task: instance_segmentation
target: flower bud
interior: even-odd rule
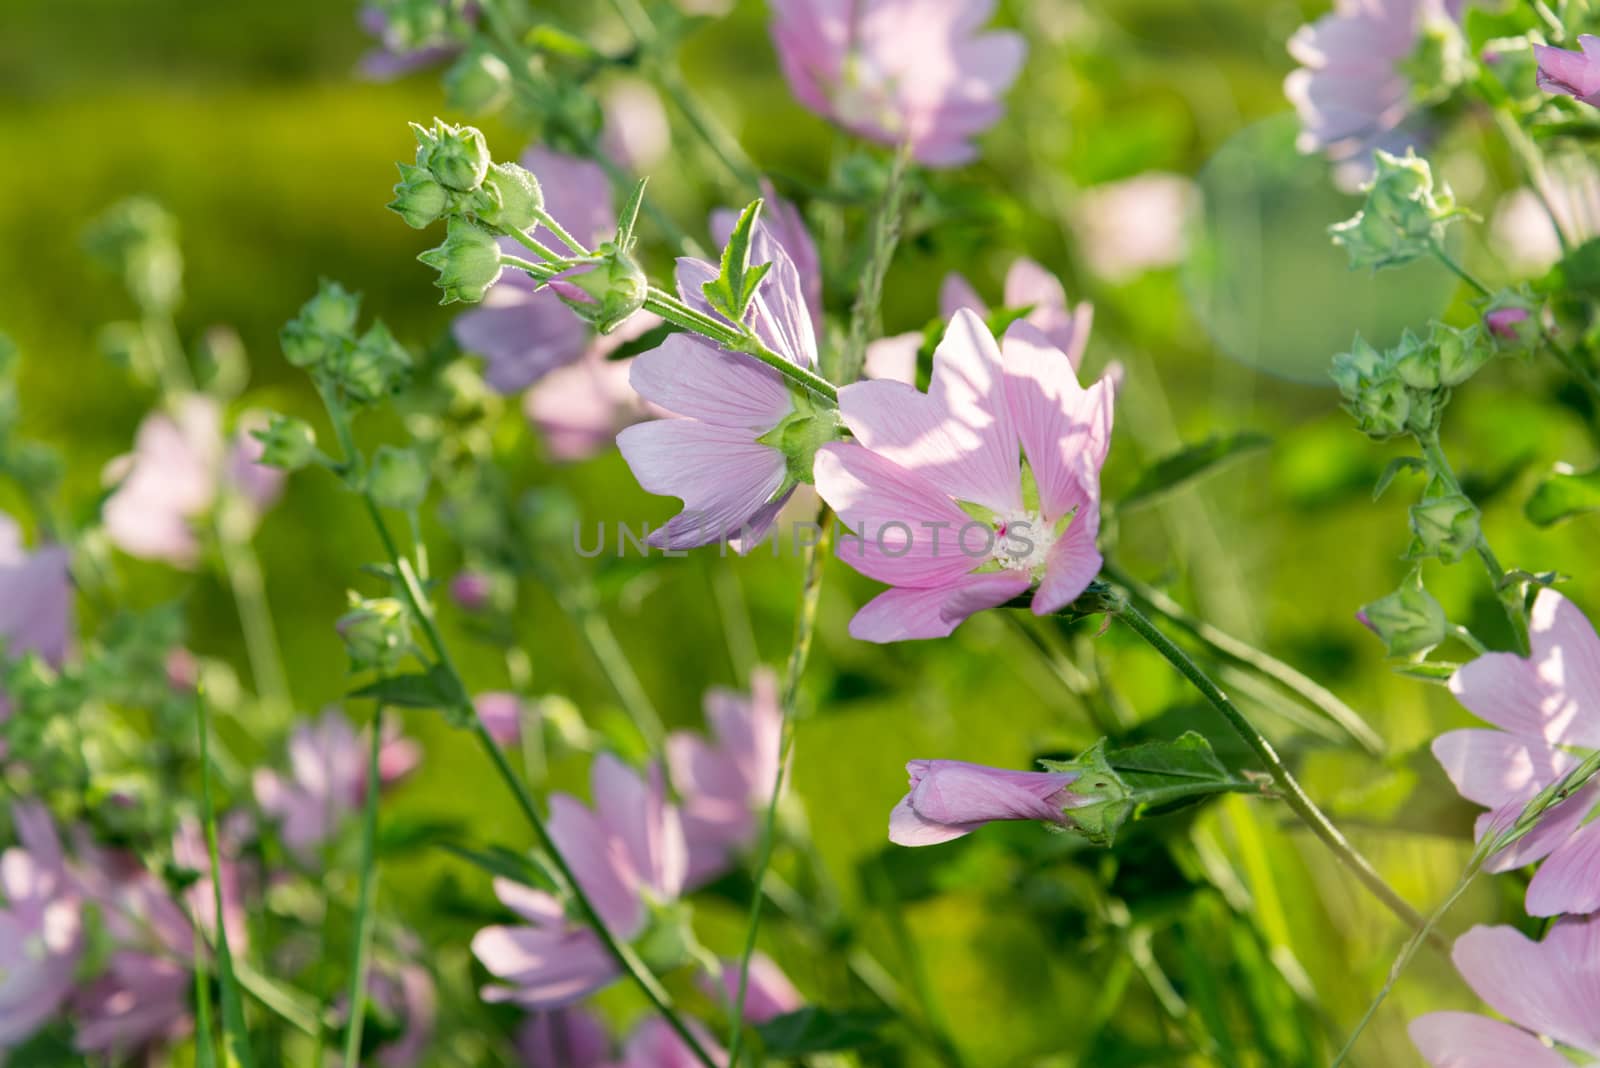
[[[1422,585],[1420,572],[1416,572],[1393,593],[1364,607],[1357,618],[1383,640],[1389,655],[1406,656],[1425,653],[1445,640],[1449,624],[1443,608]]]
[[[412,647],[409,613],[402,602],[394,598],[366,599],[353,592],[349,594],[350,609],[336,621],[336,629],[344,642],[354,670],[390,670],[398,666]]]
[[[502,232],[526,231],[536,224],[544,203],[541,188],[535,175],[515,163],[498,163],[493,165],[478,194],[484,198],[484,206],[477,211],[478,218],[485,224]]]
[[[334,379],[349,399],[362,404],[370,404],[399,390],[408,379],[412,365],[411,356],[381,321],[376,321],[357,342],[344,350],[334,368]]]
[[[381,507],[404,511],[412,511],[419,508],[426,496],[429,480],[429,470],[415,450],[384,445],[377,450],[367,475],[367,488],[374,501]]]
[[[139,382],[148,384],[158,381],[160,356],[150,345],[147,333],[138,323],[121,321],[106,324],[100,330],[96,339],[98,349],[113,364],[127,369]]]
[[[1336,354],[1330,374],[1346,400],[1352,402],[1356,400],[1365,384],[1377,378],[1384,367],[1384,356],[1357,334],[1349,352]]]
[[[360,296],[349,292],[337,283],[323,280],[316,295],[303,305],[298,316],[285,325],[280,333],[280,341],[286,357],[292,365],[308,369],[318,367],[339,355],[352,335],[359,315]]]
[[[1363,209],[1350,219],[1328,228],[1335,245],[1346,248],[1352,269],[1369,268],[1374,270],[1403,264],[1432,253],[1443,238],[1445,224],[1460,213],[1447,186],[1435,191],[1429,164],[1410,151],[1401,159],[1378,149],[1375,155],[1375,173],[1365,188],[1367,199]]]
[[[1541,335],[1542,319],[1541,305],[1525,286],[1518,289],[1503,290],[1492,299],[1485,312],[1484,322],[1490,336],[1497,345],[1509,347],[1530,348],[1538,343]]]
[[[502,269],[500,249],[493,235],[478,225],[458,216],[451,218],[446,240],[443,244],[418,256],[418,260],[440,272],[436,284],[444,293],[441,303],[460,301],[480,303],[488,289],[499,277]]]
[[[492,158],[482,133],[472,126],[455,126],[436,119],[431,129],[411,123],[419,146],[415,164],[427,169],[438,182],[447,189],[459,192],[470,192],[477,189],[486,175]]]
[[[176,305],[181,294],[182,259],[177,240],[177,223],[159,203],[144,197],[133,197],[118,203],[95,221],[84,236],[86,250],[106,268],[120,275],[137,303],[142,307],[170,309]]]
[[[314,429],[302,420],[274,413],[265,429],[252,432],[252,436],[262,443],[263,449],[256,463],[292,472],[303,469],[319,456]]]
[[[1464,495],[1453,494],[1426,498],[1410,509],[1410,525],[1417,542],[1411,553],[1413,557],[1436,555],[1448,563],[1456,562],[1476,547],[1480,539],[1479,510]]]
[[[613,331],[643,306],[649,289],[648,279],[633,257],[608,241],[598,249],[599,263],[576,268],[551,281],[550,286],[566,304],[603,334]]]
[[[461,608],[470,612],[480,612],[489,606],[494,590],[494,580],[490,575],[477,571],[463,570],[453,577],[448,588],[451,599]]]
[[[1376,440],[1382,440],[1404,432],[1413,418],[1413,395],[1397,375],[1391,372],[1380,379],[1364,386],[1356,400],[1346,406],[1356,418],[1360,430]]]
[[[401,162],[397,164],[402,179],[393,188],[395,199],[385,206],[401,216],[406,224],[416,229],[424,229],[444,215],[450,207],[451,193],[435,179],[426,167]]]
[[[1410,389],[1421,391],[1429,391],[1439,388],[1440,378],[1437,353],[1406,329],[1399,345],[1389,355],[1389,359],[1401,381]]]
[[[216,397],[235,398],[242,393],[249,380],[249,360],[242,340],[236,331],[225,325],[214,325],[206,329],[198,346],[196,376],[202,391]]]
[[[1440,380],[1445,387],[1455,387],[1467,381],[1494,356],[1494,349],[1488,345],[1477,327],[1473,325],[1461,331],[1435,322],[1430,340],[1437,353]]]
[[[484,115],[497,112],[507,104],[511,97],[511,70],[499,56],[481,49],[472,49],[462,54],[444,75],[443,82],[447,102],[451,108],[472,115]]]

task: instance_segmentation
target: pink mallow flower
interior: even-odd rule
[[[599,358],[656,327],[661,321],[652,314],[636,313],[610,335],[599,336],[548,287],[541,288],[525,271],[507,270],[489,290],[482,304],[459,316],[452,327],[457,344],[486,358],[485,380],[502,394],[518,393],[554,370],[586,357]],[[579,241],[590,247],[614,237],[617,223],[609,180],[599,164],[536,146],[525,151],[519,162],[539,179],[546,212]],[[543,226],[532,229],[532,236],[556,249],[563,247],[555,235]],[[510,237],[499,240],[506,253],[525,257],[529,251]]]
[[[368,978],[368,995],[372,1008],[390,1025],[393,1036],[373,1050],[372,1061],[381,1068],[416,1068],[421,1065],[433,1039],[437,1016],[437,993],[433,979],[427,969],[417,964],[383,962],[374,967]]]
[[[666,752],[672,778],[682,798],[682,817],[689,853],[687,885],[699,886],[727,870],[735,853],[751,845],[759,836],[761,814],[769,803],[779,770],[782,724],[776,677],[769,669],[755,672],[749,696],[721,689],[710,689],[704,700],[705,715],[715,741],[689,731],[674,731],[667,739]]]
[[[602,1068],[610,1063],[611,1039],[603,1024],[583,1008],[569,1007],[538,1012],[528,1018],[518,1030],[516,1044],[519,1064],[524,1068]]]
[[[1092,325],[1093,307],[1085,301],[1069,308],[1066,292],[1057,278],[1032,259],[1020,258],[1013,262],[1005,277],[1002,308],[1028,311],[1022,319],[1038,329],[1054,346],[1066,354],[1073,370],[1080,368]],[[920,330],[874,341],[867,348],[866,371],[869,378],[892,379],[914,385],[916,378],[916,359],[924,339]],[[987,319],[991,311],[968,280],[954,271],[946,276],[939,291],[939,318],[949,320],[964,307]]]
[[[758,951],[749,958],[743,1017],[746,1022],[759,1025],[802,1008],[805,1003],[802,996],[779,966],[767,955]],[[702,987],[710,995],[720,1000],[730,1013],[738,997],[739,975],[739,960],[724,959],[719,978],[705,977]]]
[[[1585,33],[1577,38],[1581,51],[1571,51],[1554,47],[1538,45],[1533,46],[1538,65],[1537,82],[1539,87],[1550,93],[1569,96],[1592,106],[1600,106],[1600,38]]]
[[[1495,337],[1505,340],[1516,340],[1519,335],[1519,327],[1530,318],[1530,312],[1526,308],[1510,306],[1494,309],[1484,316],[1486,326]]]
[[[1504,1022],[1475,1014],[1439,1011],[1418,1018],[1410,1025],[1410,1037],[1433,1068],[1570,1068],[1575,1062],[1540,1039],[1541,1035],[1583,1057],[1580,1063],[1590,1064],[1600,1057],[1600,918],[1567,918],[1557,923],[1539,943],[1510,927],[1475,927],[1457,940],[1452,955],[1458,970],[1481,999],[1511,1022]]]
[[[197,530],[210,515],[221,494],[237,504],[248,522],[268,509],[281,491],[284,472],[255,463],[263,444],[241,430],[230,443],[223,436],[221,410],[213,399],[192,394],[175,400],[171,413],[150,414],[139,428],[134,451],[107,464],[106,480],[116,486],[102,507],[102,517],[109,539],[130,556],[164,561],[184,569],[195,565],[201,548]]]
[[[687,848],[677,808],[667,803],[659,767],[643,776],[608,754],[600,755],[591,769],[594,809],[566,794],[554,794],[550,800],[549,832],[582,889],[614,937],[628,941],[643,933],[650,920],[650,905],[677,900],[687,872]],[[488,927],[476,933],[472,950],[487,970],[504,983],[484,987],[481,995],[490,1002],[512,1002],[532,1010],[567,1005],[609,984],[620,974],[595,931],[571,923],[562,902],[550,894],[501,878],[493,884],[500,901],[526,921],[525,925]]]
[[[439,38],[434,41],[415,42],[402,39],[395,32],[389,16],[378,3],[367,3],[359,11],[359,22],[364,31],[379,42],[379,47],[362,54],[357,71],[370,81],[389,81],[413,72],[444,63],[458,54],[462,46],[447,33],[452,19],[463,18],[468,24],[477,20],[477,4],[456,5],[452,0],[437,0]]]
[[[1063,826],[1070,822],[1063,812],[1080,801],[1069,789],[1079,776],[1077,772],[1036,772],[1016,771],[951,760],[915,760],[907,764],[911,790],[892,810],[889,822],[889,839],[902,846],[932,845],[962,837],[989,822],[1001,820],[1035,820]]]
[[[0,660],[14,659],[32,652],[54,666],[64,661],[70,641],[73,615],[73,592],[67,548],[50,544],[27,553],[20,528],[8,515],[0,512]],[[10,706],[0,691],[0,721],[8,715]]]
[[[365,806],[371,726],[358,732],[337,708],[328,708],[318,719],[296,725],[287,744],[289,772],[286,776],[267,768],[254,773],[254,793],[264,815],[278,822],[283,844],[304,858],[335,834],[344,821]],[[379,786],[391,786],[410,774],[422,759],[418,743],[399,736],[397,726],[386,727],[379,751]]]
[[[1538,592],[1530,618],[1531,657],[1525,659],[1511,653],[1489,653],[1463,666],[1449,679],[1450,690],[1465,707],[1499,729],[1465,729],[1448,732],[1434,741],[1433,752],[1462,796],[1491,810],[1478,820],[1478,837],[1510,825],[1535,795],[1567,774],[1582,758],[1583,751],[1600,748],[1600,638],[1574,604],[1548,587]],[[1600,822],[1584,823],[1600,799],[1600,784],[1592,782],[1549,811],[1534,830],[1490,860],[1490,870],[1507,871],[1546,858],[1527,890],[1526,910],[1537,917],[1600,910]]]
[[[977,157],[971,140],[995,124],[1004,114],[1002,98],[1019,74],[1027,48],[1020,33],[982,30],[996,6],[992,0],[773,0],[771,31],[783,72],[794,94],[805,107],[862,137],[889,146],[907,145],[918,162],[935,167],[960,165]]]
[[[625,428],[617,437],[618,446],[641,486],[648,492],[681,498],[685,510],[649,536],[650,545],[677,550],[726,541],[743,553],[761,542],[799,482],[784,453],[769,437],[790,419],[810,417],[810,402],[778,372],[748,356],[726,351],[699,337],[680,333],[634,360],[629,381],[643,398],[684,418],[661,419]],[[758,221],[751,243],[751,262],[773,264],[759,286],[749,312],[749,324],[768,348],[802,368],[812,368],[817,362],[816,340],[799,272],[769,225]],[[708,262],[686,257],[678,261],[677,279],[680,298],[703,313],[715,315],[703,297],[702,285],[718,277],[718,267]]]
[[[82,905],[69,879],[59,839],[47,809],[36,802],[19,802],[11,809],[18,845],[0,852],[0,1062],[6,1049],[21,1045],[59,1012],[74,987],[76,969],[83,950]]]
[[[702,1063],[675,1030],[662,1017],[653,1015],[642,1020],[634,1029],[624,1044],[623,1055],[615,1068],[701,1068]],[[703,1050],[719,1063],[725,1059],[724,1052],[704,1027],[690,1019],[688,1026]]]
[[[524,394],[523,414],[538,432],[553,460],[571,463],[589,458],[613,447],[619,430],[643,420],[662,417],[668,413],[644,402],[629,383],[633,359],[609,359],[605,352],[618,344],[617,334],[597,337],[587,354],[575,362],[552,370]],[[632,335],[633,319],[650,317],[638,313],[618,330]]]
[[[1095,273],[1116,283],[1146,272],[1179,264],[1188,250],[1188,226],[1200,207],[1200,193],[1195,183],[1183,175],[1149,171],[1122,180],[1088,188],[1078,198],[1073,211],[1073,225],[1084,260]]]
[[[846,386],[840,393],[840,413],[857,442],[828,444],[816,454],[816,490],[855,533],[839,542],[839,555],[857,571],[894,587],[871,601],[851,620],[850,633],[859,639],[880,642],[947,636],[972,613],[1008,602],[1037,584],[1031,607],[1038,616],[1053,613],[1077,598],[1098,573],[1099,475],[1110,443],[1114,386],[1108,377],[1085,390],[1078,383],[1068,356],[1029,323],[1013,323],[1000,347],[976,313],[963,309],[952,319],[934,356],[931,385],[927,395],[897,381],[866,381]]]
[[[1458,17],[1465,0],[1336,0],[1335,11],[1300,29],[1289,39],[1288,51],[1302,66],[1289,74],[1284,83],[1284,92],[1299,114],[1302,127],[1298,142],[1301,152],[1322,152],[1335,162],[1369,163],[1374,148],[1399,149],[1409,141],[1401,127],[1414,108],[1411,82],[1403,70],[1429,20]]]
[[[520,697],[514,693],[503,691],[489,691],[474,697],[474,708],[485,729],[494,741],[501,745],[515,745],[521,740],[523,726],[524,704]]]

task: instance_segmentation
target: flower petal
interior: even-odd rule
[[[688,334],[673,334],[660,346],[633,359],[628,381],[637,393],[666,410],[718,426],[750,430],[752,438],[768,431],[794,411],[794,402],[781,374],[747,356],[722,351]]]
[[[1530,1030],[1586,1051],[1600,1051],[1600,922],[1588,919],[1564,921],[1553,927],[1542,943],[1535,943],[1512,927],[1474,927],[1456,941],[1453,953],[1455,965],[1477,994],[1498,1012]]]
[[[652,545],[672,549],[686,549],[736,537],[745,526],[751,530],[750,545],[759,540],[777,513],[772,506],[787,480],[786,460],[780,451],[753,441],[749,430],[716,426],[691,419],[666,419],[627,427],[617,437],[618,446],[641,486],[649,492],[681,498],[685,510],[649,537]]]
[[[1566,914],[1588,914],[1600,910],[1600,823],[1592,822],[1583,826],[1565,842],[1552,851],[1531,880],[1526,897],[1526,910],[1530,915],[1545,917]]]
[[[942,586],[930,588],[893,588],[882,593],[857,612],[849,626],[849,634],[857,639],[879,643],[946,637],[969,616],[979,611],[1001,605],[1024,592],[1032,582],[1026,574],[1012,570],[968,575]]]
[[[1411,1023],[1409,1030],[1412,1041],[1433,1068],[1506,1068],[1510,1064],[1522,1068],[1571,1068],[1570,1062],[1532,1035],[1508,1024],[1479,1015],[1457,1012],[1437,1012],[1420,1017]]]

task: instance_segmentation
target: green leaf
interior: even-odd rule
[[[1525,506],[1525,513],[1530,521],[1541,527],[1549,526],[1578,515],[1600,509],[1600,467],[1581,474],[1559,469],[1546,477],[1537,487]]]
[[[486,849],[477,849],[450,842],[436,842],[438,848],[472,864],[493,876],[506,878],[513,882],[539,889],[554,890],[554,885],[531,859],[521,854],[501,846],[491,846]]]
[[[1433,661],[1418,661],[1397,666],[1395,670],[1400,674],[1427,681],[1445,683],[1462,665],[1453,662]]]
[[[770,269],[771,263],[751,265],[749,261],[753,228],[761,212],[763,201],[759,198],[750,203],[741,214],[722,252],[719,277],[703,285],[702,290],[712,307],[733,322],[741,323],[762,279]]]
[[[605,56],[582,39],[554,26],[545,24],[533,27],[524,35],[524,43],[530,50],[554,56],[586,62],[604,62]]]
[[[1401,473],[1407,471],[1415,472],[1427,470],[1426,465],[1419,457],[1403,456],[1392,459],[1379,476],[1373,491],[1373,500],[1377,502],[1381,498],[1395,478]]]
[[[876,1011],[854,1010],[837,1010],[818,1007],[809,1007],[774,1018],[756,1028],[762,1039],[767,1055],[773,1058],[792,1058],[859,1048],[878,1041],[878,1032],[891,1018],[888,1014]]]
[[[1119,506],[1125,508],[1149,502],[1209,472],[1226,461],[1241,455],[1262,449],[1271,444],[1271,438],[1261,433],[1247,431],[1229,435],[1213,436],[1198,444],[1186,447],[1158,461],[1143,472],[1132,488],[1121,500]]]
[[[634,232],[644,196],[648,180],[647,178],[641,178],[636,185],[618,217],[619,221],[616,244],[624,253],[630,252],[635,242]]]
[[[400,707],[452,709],[464,699],[455,690],[448,672],[438,664],[425,673],[411,673],[381,678],[347,694],[351,698],[370,698],[389,706]]]
[[[606,360],[624,360],[659,347],[674,333],[683,332],[682,328],[668,322],[664,322],[634,339],[625,342],[606,354]]]

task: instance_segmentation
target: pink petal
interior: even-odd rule
[[[850,635],[860,640],[882,643],[895,641],[946,637],[969,616],[979,611],[1001,605],[1024,592],[1032,582],[1027,575],[1013,570],[964,576],[945,585],[929,588],[893,588],[877,596],[856,614],[849,626]]]
[[[574,1002],[609,984],[618,975],[615,964],[595,934],[587,929],[556,930],[524,927],[490,927],[479,931],[472,940],[473,953],[490,973],[512,985],[508,987],[490,986],[481,991],[485,1001],[511,1001],[530,1009],[556,1007]]]
[[[900,801],[891,811],[888,836],[891,842],[902,846],[915,847],[938,844],[962,837],[976,829],[982,824],[958,825],[940,824],[929,820],[917,813],[911,804],[909,796]]]
[[[917,360],[923,341],[923,335],[919,332],[911,332],[873,341],[866,346],[865,373],[868,378],[895,381],[914,386],[916,381]]]
[[[1566,914],[1587,914],[1600,910],[1600,823],[1592,822],[1582,827],[1548,856],[1529,884],[1525,904],[1529,915],[1545,917]]]
[[[1004,344],[1007,400],[1038,488],[1044,517],[1052,520],[1085,503],[1086,491],[1097,490],[1100,471],[1109,447],[1115,390],[1105,378],[1086,391],[1079,385],[1069,359],[1038,330],[1026,322],[1016,322],[1008,329]]]
[[[988,316],[988,309],[978,292],[965,277],[955,271],[945,276],[941,284],[938,297],[939,317],[948,320],[952,319],[959,310],[967,309],[982,317]]]
[[[643,907],[638,896],[638,877],[631,868],[620,844],[612,838],[605,823],[575,799],[562,793],[550,797],[549,832],[579,883],[609,927],[620,937],[629,938],[638,932],[645,919]]]
[[[978,824],[996,820],[1036,820],[1061,823],[1067,787],[1078,777],[1074,774],[1030,772],[993,768],[960,761],[935,760],[912,763],[913,784],[908,800],[919,816],[931,822],[948,825]]]
[[[628,377],[633,389],[646,399],[674,413],[718,426],[750,430],[751,439],[771,429],[794,410],[794,402],[783,378],[777,372],[747,356],[722,351],[687,334],[673,334],[659,347],[635,358]]]
[[[1566,752],[1525,740],[1499,730],[1463,729],[1442,734],[1432,745],[1433,753],[1463,798],[1494,809],[1515,801],[1523,802],[1558,779],[1575,765],[1576,759]]]
[[[1063,534],[1047,555],[1044,576],[1032,600],[1031,609],[1035,615],[1043,616],[1057,612],[1078,598],[1098,575],[1103,565],[1103,558],[1096,545],[1099,524],[1098,499],[1090,499],[1084,503]]]
[[[1409,1031],[1412,1040],[1432,1068],[1505,1068],[1514,1064],[1518,1068],[1571,1068],[1570,1062],[1530,1034],[1505,1023],[1482,1016],[1458,1012],[1437,1012],[1420,1017],[1411,1023]]]
[[[676,808],[666,804],[659,766],[652,766],[648,783],[635,771],[610,754],[604,753],[596,758],[591,769],[593,795],[596,808],[609,833],[622,844],[635,876],[663,901],[675,899],[682,888],[687,861],[686,844]]]
[[[1475,927],[1457,940],[1453,954],[1455,965],[1476,993],[1498,1012],[1527,1029],[1587,1051],[1600,1051],[1600,921],[1566,920],[1554,927],[1541,943],[1535,943],[1511,927]]]
[[[685,510],[650,537],[650,545],[672,549],[685,549],[736,537],[748,526],[751,535],[741,552],[758,542],[777,513],[777,497],[788,479],[784,454],[754,441],[749,430],[716,426],[689,419],[667,419],[628,427],[618,435],[618,446],[639,484],[648,492],[681,498]]]

